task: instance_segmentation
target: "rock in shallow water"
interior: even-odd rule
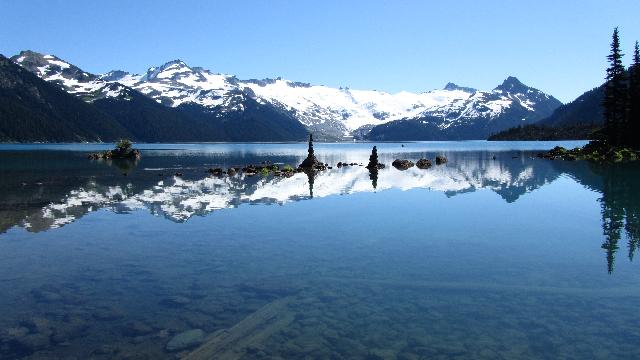
[[[132,321],[124,325],[122,329],[122,334],[129,337],[135,337],[149,334],[153,332],[153,328],[147,324],[141,321]]]
[[[431,167],[432,166],[432,162],[428,159],[419,159],[416,163],[416,167],[417,167],[420,169],[427,169]]]
[[[103,321],[107,321],[119,319],[125,317],[125,314],[123,310],[116,308],[107,306],[105,307],[99,308],[92,312],[92,316],[97,320]]]
[[[446,157],[442,155],[437,155],[435,159],[436,165],[440,165],[446,163],[448,161]]]
[[[405,160],[397,159],[393,161],[392,166],[393,166],[397,169],[401,170],[405,170],[409,168],[414,166],[414,163],[408,160]]]
[[[46,348],[50,346],[50,342],[48,336],[41,334],[29,334],[15,339],[15,343],[26,352],[34,352]]]
[[[171,296],[162,300],[160,303],[165,306],[174,308],[178,308],[183,307],[189,304],[190,304],[191,300],[188,298],[183,296],[177,295],[175,296]]]
[[[166,350],[173,352],[174,351],[178,351],[195,347],[199,345],[204,341],[205,335],[204,331],[200,329],[193,329],[180,333],[176,335],[168,342],[166,346]]]

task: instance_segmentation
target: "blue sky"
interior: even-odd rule
[[[588,1],[406,1],[312,0],[175,1],[110,1],[0,0],[0,53],[10,56],[24,49],[54,54],[90,72],[97,73],[118,69],[139,73],[154,65],[178,58],[193,66],[198,66],[244,78],[280,77],[317,84],[394,92],[405,90],[417,92],[443,87],[449,81],[482,89],[492,89],[510,74],[516,76],[523,82],[547,92],[565,102],[602,83],[612,28],[619,25],[624,51],[630,55],[634,40],[640,39],[640,1]]]

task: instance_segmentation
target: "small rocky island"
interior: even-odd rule
[[[139,150],[133,148],[133,144],[130,140],[126,139],[122,139],[116,143],[115,149],[103,152],[97,153],[93,153],[89,154],[88,158],[93,160],[102,159],[117,159],[132,160],[139,159],[141,155]]]
[[[591,141],[582,147],[571,149],[567,149],[561,146],[557,146],[546,152],[538,153],[536,157],[554,160],[587,160],[595,162],[610,162],[633,161],[640,159],[640,151],[628,147],[620,146],[613,146],[605,141]]]

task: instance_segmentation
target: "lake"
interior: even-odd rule
[[[137,161],[87,160],[88,152],[107,149],[110,145],[82,144],[0,145],[0,358],[52,359],[211,359],[640,359],[640,269],[635,258],[640,237],[640,165],[632,163],[610,165],[540,159],[535,154],[558,145],[575,148],[585,142],[467,142],[444,142],[315,144],[315,155],[333,168],[316,174],[298,173],[291,177],[257,176],[211,176],[207,169],[270,162],[297,166],[307,154],[306,143],[256,144],[141,144],[142,158]],[[393,159],[433,158],[444,154],[449,162],[424,170],[413,167],[403,172],[390,166]],[[373,144],[386,168],[372,174],[363,166],[335,167],[339,161],[366,165]]]

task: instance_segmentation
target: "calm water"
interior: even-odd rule
[[[302,173],[289,178],[255,176],[211,177],[205,171],[211,167],[256,164],[266,160],[296,166],[306,155],[306,144],[216,144],[142,145],[142,159],[136,162],[88,161],[86,152],[107,148],[100,145],[0,145],[0,358],[125,359],[199,358],[332,359],[640,359],[640,269],[633,259],[640,236],[640,165],[632,164],[602,166],[583,162],[552,161],[534,158],[536,152],[554,147],[557,143],[432,142],[378,145],[380,160],[388,165],[375,176],[359,166],[332,169],[312,177]],[[372,144],[315,144],[317,158],[333,165],[340,161],[366,164]],[[432,158],[443,153],[450,159],[446,165],[400,171],[389,166],[393,158]]]

